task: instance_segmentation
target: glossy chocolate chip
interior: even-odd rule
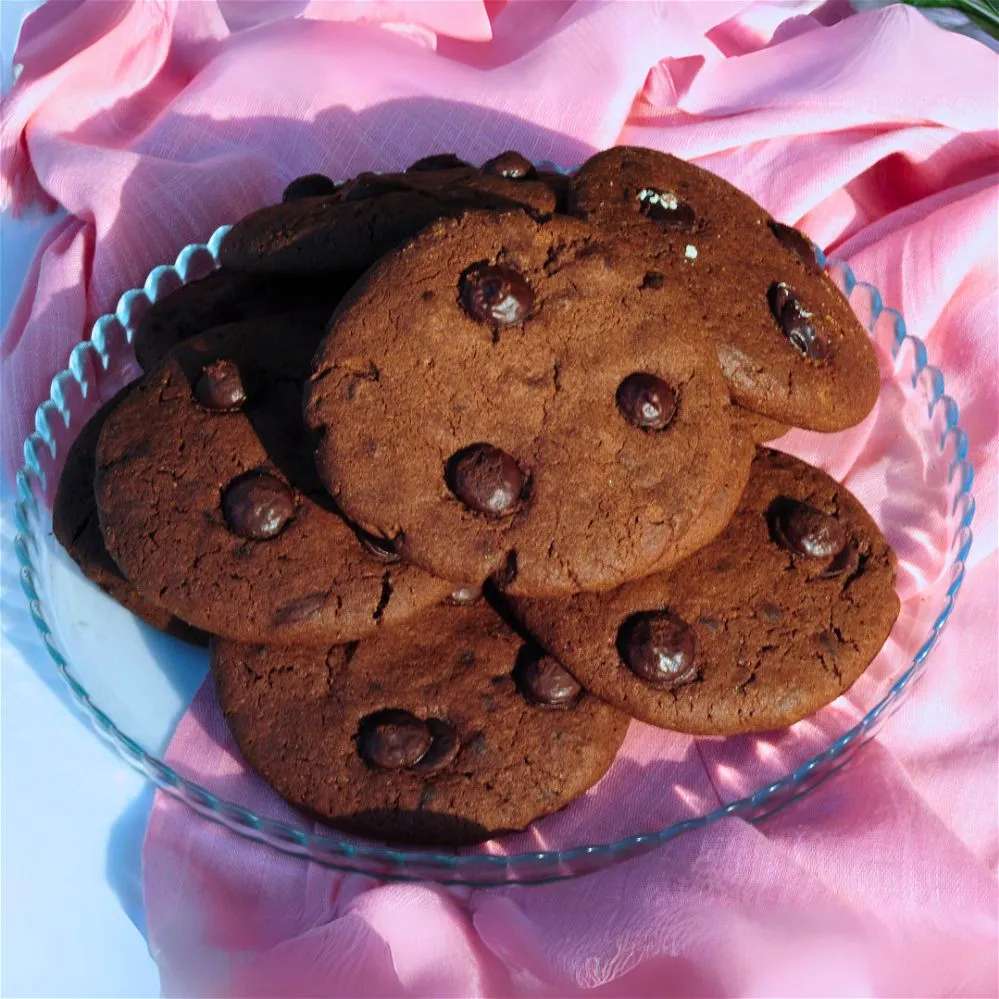
[[[230,483],[223,493],[222,500],[223,515],[230,530],[235,534],[250,540],[269,540],[279,535],[295,514],[295,499],[293,491],[286,483],[272,475],[260,471],[244,475]]]
[[[782,282],[773,284],[768,291],[768,300],[772,313],[777,321],[782,332],[792,346],[803,356],[810,360],[819,361],[825,360],[829,353],[829,341],[815,328],[812,315],[789,286]]]
[[[428,725],[406,711],[390,709],[378,712],[364,719],[361,723],[357,739],[358,750],[362,758],[371,765],[381,770],[396,770],[414,767],[426,756],[432,745],[433,737]]]
[[[445,476],[448,487],[468,509],[493,517],[499,517],[512,512],[519,502],[523,493],[526,479],[516,460],[506,452],[490,444],[478,443],[459,451],[449,460]]]
[[[693,681],[697,676],[697,659],[698,647],[695,633],[686,621],[669,611],[639,613],[631,616],[619,628],[617,643],[619,653],[624,663],[635,675],[654,686],[671,689]]]
[[[529,179],[537,176],[537,172],[531,161],[516,151],[510,150],[502,153],[483,164],[482,169],[484,173],[502,177],[508,179]]]
[[[667,383],[657,376],[649,373],[640,372],[631,374],[621,382],[616,394],[617,405],[624,418],[635,427],[647,431],[656,431],[665,429],[673,419],[677,408],[677,394]]]
[[[246,401],[246,391],[237,365],[232,361],[221,359],[209,363],[204,366],[194,386],[194,395],[198,402],[207,409],[222,411],[239,409]]]
[[[482,597],[482,590],[481,586],[469,584],[456,587],[449,597],[449,602],[457,606],[465,606],[473,604]]]
[[[427,751],[412,768],[422,774],[431,774],[440,772],[451,764],[457,758],[461,745],[458,735],[454,727],[441,719],[432,718],[425,722],[431,736],[431,744]]]
[[[282,194],[282,201],[287,203],[314,197],[333,195],[339,187],[328,177],[321,174],[309,174],[297,178],[290,182]]]
[[[533,647],[527,645],[520,655],[514,671],[515,681],[523,694],[531,703],[541,706],[554,708],[568,707],[576,703],[582,694],[582,688],[572,675],[552,657]]]
[[[401,560],[401,556],[395,547],[392,541],[378,537],[356,527],[355,532],[361,545],[368,554],[379,561],[386,564],[396,563]]]
[[[521,322],[526,318],[534,302],[534,291],[521,272],[511,267],[503,266],[479,266],[471,269],[463,275],[460,286],[460,300],[465,312],[475,320],[495,326],[505,326]]]
[[[846,532],[837,518],[806,503],[794,500],[786,500],[775,507],[773,515],[773,529],[778,541],[787,549],[796,554],[816,559],[829,559],[839,555],[845,548],[847,541]]]
[[[472,165],[452,153],[445,153],[426,156],[419,159],[406,168],[406,172],[416,172],[433,171],[468,167]]]
[[[694,209],[687,203],[680,200],[673,192],[645,189],[639,195],[641,213],[651,220],[668,229],[689,230],[694,228],[696,221]]]
[[[772,232],[779,242],[802,262],[809,271],[816,274],[821,272],[812,242],[805,235],[795,228],[772,220],[768,224]]]

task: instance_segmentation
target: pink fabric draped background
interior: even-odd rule
[[[961,410],[977,475],[976,540],[959,606],[923,683],[870,747],[824,789],[756,827],[730,819],[609,872],[550,887],[480,891],[382,883],[319,869],[243,842],[159,795],[143,854],[149,935],[167,995],[344,996],[376,995],[979,996],[997,992],[997,408],[998,61],[995,53],[899,7],[853,16],[847,4],[479,2],[290,2],[63,0],[32,14],[21,37],[19,84],[4,105],[0,141],[0,199],[15,211],[35,200],[70,212],[46,238],[3,337],[3,445],[9,471],[51,377],[96,317],[181,247],[271,198],[298,172],[399,168],[423,153],[451,149],[476,162],[508,146],[567,165],[610,143],[646,144],[694,159],[745,188],[779,218],[799,225],[877,286],[927,344]],[[210,690],[203,690],[175,736],[169,758],[185,770],[225,776],[235,796],[253,805],[268,795],[231,754]],[[868,440],[860,454],[847,442],[821,458],[876,507],[886,499],[891,440]]]

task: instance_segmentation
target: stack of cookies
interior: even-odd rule
[[[87,576],[149,623],[194,641],[211,634],[212,669],[221,705],[244,758],[286,799],[342,830],[393,842],[461,846],[524,827],[591,788],[612,763],[631,719],[689,734],[728,735],[788,726],[845,692],[878,653],[898,613],[894,556],[873,519],[843,486],[804,462],[761,445],[792,426],[833,433],[863,420],[879,395],[878,365],[865,332],[817,262],[810,241],[711,173],[655,151],[620,147],[594,156],[571,177],[541,173],[516,152],[503,153],[478,169],[448,154],[420,160],[400,175],[363,174],[341,186],[318,174],[293,181],[281,202],[244,217],[222,240],[220,270],[151,306],[134,335],[135,352],[146,373],[100,411],[68,454],[54,510],[54,532]]]

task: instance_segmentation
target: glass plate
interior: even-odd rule
[[[781,732],[726,739],[695,739],[634,723],[614,765],[598,786],[562,811],[537,822],[525,832],[465,851],[398,850],[344,836],[306,820],[280,821],[289,814],[275,796],[273,814],[256,814],[227,796],[233,776],[187,773],[163,762],[172,732],[207,673],[207,654],[144,626],[83,578],[51,535],[51,502],[66,448],[99,404],[140,373],[129,342],[137,320],[149,303],[215,269],[224,226],[205,244],[186,246],[173,265],[152,270],[143,288],[126,292],[114,313],[101,318],[51,383],[51,397],[36,410],[35,429],[24,444],[25,465],[18,477],[16,550],[33,618],[57,669],[87,717],[118,752],[166,793],[240,835],[320,864],[381,877],[485,885],[536,883],[580,876],[659,848],[681,834],[731,815],[756,822],[810,791],[845,764],[911,690],[953,609],[971,540],[973,473],[955,401],[945,394],[943,373],[928,363],[924,343],[907,332],[901,315],[884,305],[875,287],[858,281],[844,262],[821,259],[871,334],[883,372],[879,407],[862,425],[836,437],[842,466],[828,460],[829,438],[794,430],[779,444],[841,477],[859,453],[876,471],[848,479],[899,553],[902,613],[883,651],[850,692],[813,716]],[[868,445],[872,431],[892,442],[890,455]]]

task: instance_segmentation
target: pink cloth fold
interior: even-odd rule
[[[2,110],[0,193],[8,206],[58,202],[72,214],[47,239],[3,337],[4,449],[10,467],[51,377],[96,316],[187,243],[272,197],[298,172],[398,168],[421,154],[448,149],[477,161],[509,146],[568,165],[615,141],[649,145],[691,158],[741,185],[775,213],[847,259],[926,342],[960,408],[977,477],[976,539],[959,605],[923,682],[869,748],[821,790],[756,827],[732,818],[604,873],[548,887],[476,891],[427,885],[388,885],[311,866],[239,839],[158,795],[143,854],[149,937],[167,995],[374,995],[977,996],[997,993],[997,555],[997,208],[999,59],[973,40],[945,33],[906,7],[853,16],[846,3],[405,3],[85,2],[46,5],[29,19],[20,48],[21,79]],[[635,724],[615,768],[595,794],[505,846],[596,840],[675,818],[646,789],[667,780],[697,811],[762,785],[826,739],[820,723],[767,741],[689,744]],[[845,478],[889,529],[903,559],[900,587],[910,622],[918,622],[921,596],[939,585],[947,538],[919,534],[920,466],[888,404],[862,427],[818,446],[802,434],[785,442]],[[274,818],[291,814],[238,760],[207,687],[180,724],[167,755],[180,770]]]

